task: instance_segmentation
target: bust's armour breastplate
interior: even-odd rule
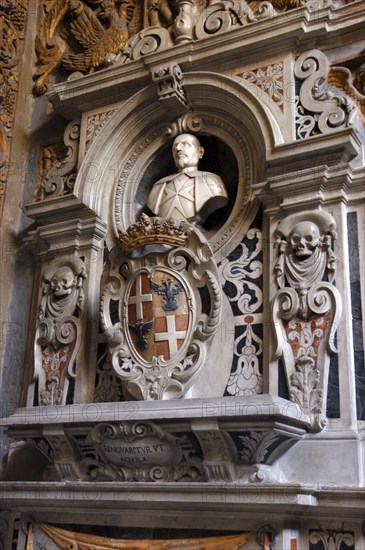
[[[228,197],[227,192],[223,183],[219,176],[209,172],[193,171],[178,173],[158,181],[151,190],[147,204],[148,208],[156,215],[162,217],[171,217],[177,220],[189,220],[203,213],[202,222],[213,211],[225,205],[228,201]]]
[[[192,217],[196,214],[195,205],[195,178],[188,177],[185,173],[181,173],[166,183],[159,209],[159,216],[164,217],[172,217],[175,219],[187,219]]]

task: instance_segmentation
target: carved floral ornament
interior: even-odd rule
[[[167,49],[174,45],[198,39],[202,39],[237,28],[242,28],[254,22],[276,16],[281,12],[305,5],[312,10],[321,7],[338,7],[343,2],[328,0],[277,0],[256,2],[256,0],[226,0],[222,2],[214,2],[191,0],[164,0],[141,2],[114,0],[44,0],[40,27],[35,45],[38,58],[38,68],[34,76],[36,93],[41,94],[47,91],[47,79],[60,66],[68,71],[86,74],[115,63],[124,63],[138,59],[150,53]]]
[[[279,288],[272,303],[273,316],[277,345],[275,354],[277,358],[282,356],[291,400],[297,403],[303,411],[311,417],[313,428],[322,429],[326,423],[325,414],[328,372],[330,355],[336,353],[335,335],[341,312],[341,299],[339,293],[334,285],[336,258],[332,248],[336,237],[336,225],[331,215],[320,210],[303,212],[289,216],[280,223],[276,231],[276,240],[277,260],[275,265],[276,277]]]
[[[42,276],[42,283],[35,342],[35,361],[34,378],[38,383],[38,403],[44,405],[52,405],[65,404],[67,395],[69,380],[76,376],[75,363],[81,340],[80,316],[84,301],[83,282],[86,277],[85,268],[82,261],[76,258],[73,262],[62,260],[53,262],[47,267]]]

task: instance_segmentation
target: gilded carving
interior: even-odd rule
[[[328,77],[328,82],[330,85],[335,87],[351,98],[357,106],[359,118],[365,127],[365,64],[356,72],[354,79],[352,76],[350,70],[345,67],[334,66],[330,69]]]
[[[122,50],[129,36],[128,25],[133,21],[133,6],[118,3],[114,0],[90,0],[91,7],[81,0],[43,0],[43,12],[39,32],[36,38],[35,45],[38,58],[38,67],[34,77],[36,94],[44,94],[47,90],[46,79],[62,64],[65,69],[73,72],[90,73],[99,67],[114,62],[116,54]]]
[[[75,361],[80,343],[80,324],[79,319],[84,301],[83,288],[83,282],[86,277],[85,269],[81,260],[70,262],[60,260],[50,264],[46,269],[42,277],[42,294],[39,307],[35,344],[35,361],[34,378],[38,384],[38,403],[44,405],[65,404],[70,377],[76,377],[75,366]]]
[[[28,2],[25,0],[9,1],[7,0],[0,5],[0,26],[1,32],[0,39],[0,215],[1,217],[3,206],[3,199],[8,173],[11,142],[19,82],[19,64],[22,54]]]
[[[278,258],[275,267],[277,282],[280,289],[276,294],[273,301],[273,315],[277,344],[276,357],[283,356],[290,397],[311,418],[314,429],[322,429],[326,421],[325,415],[328,371],[330,355],[337,352],[334,342],[334,334],[337,328],[341,311],[341,298],[333,283],[335,276],[336,258],[332,249],[336,236],[334,219],[325,211],[309,211],[289,216],[280,223],[276,231]]]

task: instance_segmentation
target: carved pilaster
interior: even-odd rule
[[[341,312],[341,299],[338,291],[332,283],[335,277],[335,266],[336,260],[332,247],[336,236],[334,219],[325,211],[309,211],[289,216],[276,229],[278,258],[275,267],[279,289],[274,298],[272,308],[277,343],[276,357],[283,357],[290,397],[307,414],[311,417],[313,428],[320,429],[325,425],[328,372],[330,355],[337,352],[335,344],[335,335]]]
[[[66,404],[69,381],[76,376],[76,362],[82,336],[80,322],[80,316],[84,301],[83,286],[83,281],[86,277],[86,270],[82,261],[76,258],[73,262],[60,259],[47,266],[42,276],[42,294],[39,305],[35,344],[35,359],[34,378],[37,382],[38,388],[38,395],[37,400],[40,405],[59,405]]]

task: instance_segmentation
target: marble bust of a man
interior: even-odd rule
[[[214,173],[199,171],[198,166],[200,160],[204,154],[204,150],[196,136],[189,134],[181,134],[175,138],[172,149],[173,156],[178,172],[163,178],[154,184],[148,199],[147,206],[151,212],[160,217],[171,217],[177,220],[196,221],[202,225],[210,214],[226,205],[228,201],[228,195],[224,184],[220,177]]]

